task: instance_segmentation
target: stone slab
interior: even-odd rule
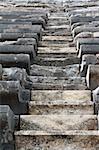
[[[30,100],[30,91],[25,89],[21,86],[19,81],[0,81],[0,105],[9,105],[12,110],[13,111],[15,115],[26,114],[27,114],[28,110],[28,103]]]
[[[20,119],[20,130],[30,130],[39,131],[50,132],[57,131],[55,132],[59,131],[57,132],[63,132],[67,130],[97,130],[97,121],[98,121],[96,116],[94,115],[28,115],[30,116],[26,115],[22,116],[21,114]]]
[[[24,131],[22,130],[15,133],[16,149],[18,150],[27,149],[25,150],[31,149],[29,150],[38,149],[55,150],[60,150],[58,149],[65,150],[98,150],[99,148],[99,135],[98,131],[70,131],[58,132],[49,133],[43,132],[37,131],[39,132],[33,131]]]
[[[83,39],[78,39],[77,42],[77,50],[81,49],[80,48],[80,46],[84,44],[85,45],[86,44],[95,45],[99,45],[99,38],[81,38]]]
[[[93,54],[94,55],[99,53],[99,46],[94,44],[92,45],[88,44],[85,44],[81,45],[78,55],[79,58],[82,58],[82,55],[87,54]]]
[[[69,76],[73,77],[77,77],[80,76],[79,73],[78,69],[79,71],[79,65],[77,64],[72,65],[68,65],[65,67],[66,66],[62,67],[61,65],[61,67],[47,66],[34,65],[36,64],[32,65],[31,66],[30,75],[33,76],[37,76],[35,75],[40,76],[49,76],[56,77],[54,76],[59,77],[71,77]]]
[[[44,76],[46,77],[42,76],[31,76],[29,77],[30,79],[33,83],[34,84],[38,83],[49,84],[54,84],[52,85],[57,84],[58,84],[62,86],[68,84],[76,84],[74,85],[80,84],[85,85],[85,78],[83,77],[53,77],[49,76],[49,77]]]
[[[65,57],[65,54],[71,53],[76,54],[77,52],[75,48],[76,47],[64,47],[66,46],[62,47],[56,47],[52,46],[54,47],[38,47],[38,54],[64,54]]]
[[[94,113],[94,109],[93,102],[91,102],[91,92],[86,90],[87,91],[80,90],[82,91],[72,90],[74,91],[66,90],[68,91],[54,90],[45,90],[41,91],[40,89],[39,91],[34,90],[31,94],[31,100],[32,100],[29,104],[29,114],[36,115],[46,115],[50,114],[67,115],[73,114],[74,115],[80,114],[81,115],[90,115]]]
[[[87,73],[86,78],[86,82],[89,89],[92,90],[96,89],[99,85],[99,65],[90,65],[89,64]]]
[[[48,42],[53,41],[53,42],[58,41],[56,42],[60,41],[66,42],[69,41],[67,42],[71,41],[72,41],[72,37],[71,36],[65,37],[67,36],[43,36],[42,39],[42,41],[50,41]]]
[[[53,103],[55,104],[48,102],[50,103],[44,103],[46,104],[42,103],[39,103],[39,102],[35,104],[35,102],[30,102],[29,105],[29,114],[32,115],[54,115],[52,114],[57,115],[79,115],[77,114],[82,115],[93,115],[94,113],[94,106],[93,104],[85,105],[78,105],[80,104],[76,105],[72,104],[68,105],[70,104],[65,104],[65,102],[63,101],[64,104],[60,104],[57,100],[56,102]]]
[[[2,64],[2,66],[7,68],[12,67],[17,67],[26,69],[27,73],[30,74],[30,59],[29,55],[25,54],[0,54],[0,64]]]
[[[52,104],[54,100],[55,101],[57,102],[58,101],[62,103],[62,100],[66,102],[66,104],[79,104],[79,103],[83,105],[83,104],[87,104],[86,105],[91,102],[91,91],[89,90],[63,90],[65,91],[59,90],[43,90],[43,91],[41,90],[37,91],[39,90],[35,90],[31,92],[31,95],[32,101],[39,102],[43,102],[41,103],[45,102],[45,104],[49,102],[51,103],[52,101]]]
[[[28,54],[30,58],[31,63],[33,63],[33,61],[36,56],[36,51],[37,51],[34,47],[34,45],[15,45],[13,44],[17,42],[12,43],[14,42],[9,42],[11,43],[7,42],[9,43],[6,42],[6,44],[0,44],[0,54]]]
[[[44,58],[40,57],[36,57],[35,64],[39,65],[52,66],[58,66],[56,67],[61,66],[67,66],[68,65],[79,64],[80,60],[77,56],[69,56],[65,58],[57,58],[51,57],[53,58],[48,57]]]
[[[55,84],[51,83],[35,83],[33,84],[32,85],[32,89],[35,90],[86,90],[87,88],[87,86],[80,83],[81,84],[75,84],[71,83],[67,84],[62,84],[64,85],[53,83]]]

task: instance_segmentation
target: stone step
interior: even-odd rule
[[[67,36],[43,36],[42,39],[42,41],[51,42],[51,41],[56,42],[56,41],[59,42],[71,42],[73,40],[71,36],[65,37]]]
[[[46,30],[50,30],[48,31],[53,30],[57,30],[64,29],[62,30],[66,29],[70,29],[70,25],[61,25],[57,26],[59,25],[48,26],[50,25],[46,26]]]
[[[98,121],[97,116],[93,115],[21,115],[20,118],[20,130],[28,130],[41,131],[48,132],[46,133],[53,131],[51,132],[59,131],[57,132],[62,132],[72,130],[97,130]]]
[[[69,114],[78,115],[76,114],[83,115],[90,115],[94,114],[94,109],[93,102],[91,100],[91,92],[86,90],[76,91],[78,90],[71,91],[73,90],[63,90],[65,91],[57,90],[35,90],[31,92],[31,100],[32,100],[29,104],[29,114],[36,115],[46,115],[50,114],[65,115],[71,115]]]
[[[50,83],[63,85],[66,84],[72,84],[70,83],[77,84],[81,84],[85,85],[85,78],[83,77],[55,77],[57,76],[53,77],[51,76],[45,77],[47,76],[43,77],[45,76],[31,76],[29,77],[30,79],[33,83],[33,84],[36,83],[44,83],[49,84]]]
[[[77,56],[77,53],[44,53],[46,54],[42,53],[38,53],[37,57],[38,56],[40,58],[49,58],[47,57],[52,58],[57,58],[55,59],[60,58],[64,58],[73,56]]]
[[[68,21],[63,19],[58,19],[60,20],[55,20],[51,21],[53,20],[48,20],[48,21],[47,25],[50,26],[55,26],[59,25],[57,26],[62,25],[69,25],[69,22]]]
[[[31,89],[36,90],[86,90],[87,88],[87,86],[86,85],[78,84],[68,83],[70,84],[66,84],[60,85],[62,84],[58,84],[54,83],[56,84],[50,83],[35,83],[33,84]]]
[[[24,150],[33,149],[38,149],[55,150],[88,150],[98,150],[99,148],[99,135],[98,131],[72,131],[56,132],[56,131],[52,133],[51,131],[47,133],[48,132],[38,131],[24,131],[22,130],[15,133],[15,139],[17,150],[19,150],[26,149]]]
[[[80,77],[79,73],[78,69],[79,71],[79,64],[71,65],[65,66],[67,67],[61,67],[63,66],[59,67],[49,66],[45,66],[37,65],[33,64],[32,66],[31,64],[31,68],[30,75],[33,76],[47,76],[56,77],[54,76],[59,77],[71,77],[69,76],[74,77],[78,77],[79,76]]]
[[[69,39],[66,41],[61,41],[57,40],[55,41],[49,40],[51,41],[43,41],[39,42],[39,46],[42,47],[54,47],[52,46],[57,47],[68,47],[70,45],[68,44],[73,44],[73,42],[71,38],[69,41]]]
[[[57,90],[70,90],[68,89],[75,90],[73,89],[77,90],[76,89],[80,90],[88,88],[86,87],[85,78],[77,77],[51,77],[35,76],[30,76],[30,79],[33,84],[32,87],[32,89],[43,89],[47,90],[45,89],[49,90],[47,89],[52,90],[50,89],[54,90],[52,89]]]
[[[66,17],[66,13],[62,12],[54,12],[56,13],[51,13],[51,14],[50,18],[57,17]]]
[[[66,21],[67,17],[66,19],[66,16],[49,16],[49,20],[53,21],[54,20],[61,20],[59,19],[64,20]]]
[[[60,47],[56,47],[52,46],[54,47],[38,47],[38,54],[49,54],[47,55],[54,54],[64,54],[64,56],[67,54],[76,54],[77,52],[75,48],[76,47],[64,47],[66,46],[62,47],[64,46]]]
[[[79,64],[80,63],[80,59],[76,56],[69,56],[65,58],[57,58],[51,57],[53,58],[45,57],[47,58],[38,57],[38,55],[35,59],[34,64],[40,65],[51,66],[63,66],[75,64]]]
[[[71,30],[65,29],[59,29],[61,30],[57,29],[57,31],[55,31],[49,32],[49,30],[45,30],[43,33],[44,37],[45,35],[49,35],[62,36],[71,36],[72,35],[70,31]]]

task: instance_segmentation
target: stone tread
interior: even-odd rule
[[[22,116],[21,114],[20,121],[20,130],[26,130],[43,131],[49,132],[52,131],[56,132],[58,131],[63,132],[67,130],[97,130],[97,125],[98,121],[97,116],[93,115],[24,115]]]
[[[77,52],[75,48],[76,47],[64,47],[66,46],[62,47],[56,47],[52,46],[54,47],[38,47],[38,54],[42,54],[42,53],[50,55],[51,54],[58,54],[56,53],[61,54],[77,54]]]

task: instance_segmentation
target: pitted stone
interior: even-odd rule
[[[91,44],[82,44],[80,47],[80,49],[78,55],[79,58],[83,58],[81,57],[85,54],[91,54],[95,55],[99,53],[99,46],[95,44],[89,45]]]
[[[15,120],[14,115],[12,111],[8,105],[0,105],[0,149],[2,150],[6,149],[11,150],[9,149],[14,150],[14,143],[15,145],[14,140],[14,135],[13,137],[15,126]]]
[[[30,100],[30,91],[23,88],[21,86],[19,81],[0,81],[0,105],[9,105],[13,111],[15,115],[16,114],[17,115],[22,114],[26,114],[28,110],[28,103]]]
[[[26,89],[31,89],[32,85],[31,79],[30,81],[29,78],[27,74],[25,69],[22,69],[13,67],[11,68],[2,68],[2,73],[1,77],[3,81],[20,81],[21,86],[25,88]]]
[[[92,94],[93,94],[93,100],[95,104],[95,112],[97,114],[99,113],[99,87],[97,87],[95,90],[92,91]],[[98,128],[99,128],[99,124],[98,124]],[[99,122],[98,123],[99,123]]]
[[[0,81],[2,78],[2,65],[0,63]]]
[[[19,39],[20,38],[32,38],[36,39],[37,45],[38,43],[38,37],[37,33],[0,33],[0,40],[1,42],[6,41],[14,41]]]
[[[87,73],[88,65],[93,64],[93,65],[97,63],[97,57],[95,55],[87,54],[82,56],[82,60],[80,70],[80,75],[83,77],[85,77]]]
[[[7,42],[4,44],[5,43],[2,44],[1,42],[0,47],[0,54],[28,54],[30,57],[31,64],[36,56],[37,49],[35,49],[34,45],[23,45],[25,44],[21,45],[20,44],[21,40],[18,42],[13,42],[15,41],[11,42]],[[16,45],[17,44],[19,45]]]
[[[29,55],[25,54],[0,54],[0,64],[2,64],[2,66],[7,68],[8,67],[17,67],[26,69],[27,73],[30,74],[30,59]]]
[[[85,22],[89,22],[93,21],[93,20],[92,16],[85,16],[78,15],[74,16],[71,16],[70,19],[70,23],[71,25],[78,22],[83,22],[81,21]]]
[[[26,17],[22,18],[20,18],[15,20],[16,24],[18,22],[23,22],[21,23],[27,22],[31,23],[33,25],[41,25],[43,29],[44,28],[45,30],[46,23],[44,19],[40,17],[35,17],[37,16],[31,17],[31,15],[29,19],[29,17],[24,18]]]
[[[22,33],[20,34],[25,33],[37,33],[37,34],[39,38],[40,41],[42,38],[42,29],[41,25],[32,25],[32,28],[29,27],[25,28],[24,27],[22,28],[23,27],[15,28],[17,27],[13,28],[6,29],[4,30],[0,29],[1,33]]]
[[[99,38],[93,38],[95,37],[91,38],[81,38],[77,40],[77,51],[79,51],[80,47],[80,46],[84,44],[85,45],[86,44],[95,45],[99,45]]]
[[[92,38],[93,37],[93,33],[91,32],[82,32],[78,34],[74,39],[75,46],[77,44],[77,40],[81,38]]]
[[[89,65],[88,68],[86,78],[87,85],[90,90],[92,90],[96,89],[99,85],[99,65]]]
[[[90,24],[92,25],[85,25],[79,26],[75,28],[74,27],[73,33],[73,37],[76,37],[79,33],[84,32],[93,32],[91,33],[98,32],[99,30],[99,24],[98,27],[95,27],[95,24]],[[96,26],[97,26],[97,25],[96,24]]]

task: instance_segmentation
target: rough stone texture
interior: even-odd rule
[[[83,77],[85,77],[87,72],[88,66],[88,65],[92,64],[96,64],[97,60],[97,57],[94,55],[90,54],[86,54],[82,56],[82,61],[80,67],[80,75]]]
[[[42,132],[28,131],[20,131],[15,134],[16,140],[15,138],[17,145],[17,150],[24,150],[22,149],[29,150],[62,150],[94,150],[98,150],[99,148],[99,135],[98,131],[66,131],[63,133],[49,133],[49,134],[45,132],[46,133]]]
[[[39,83],[54,84],[58,84],[62,85],[69,84],[80,84],[85,85],[85,78],[83,77],[52,77],[48,76],[50,77],[36,76],[30,76],[30,80],[34,83],[32,84]]]
[[[87,86],[85,85],[80,84],[82,83],[78,84],[72,84],[74,83],[65,84],[61,85],[63,84],[57,84],[53,83],[55,84],[51,83],[46,83],[48,84],[44,83],[33,83],[32,88],[34,90],[86,90],[87,88]]]
[[[79,90],[72,90],[74,91],[70,90],[66,91],[58,90],[48,90],[50,91],[46,90],[41,91],[43,90],[41,90],[37,91],[39,90],[35,91],[37,90],[31,92],[32,96],[31,94],[32,98],[32,101],[37,101],[37,102],[39,101],[47,103],[46,102],[48,101],[53,102],[55,100],[62,100],[69,104],[71,103],[71,104],[73,103],[78,104],[78,103],[82,104],[86,104],[90,103],[91,99],[91,91],[86,90],[82,90],[78,91]]]
[[[86,78],[87,85],[90,90],[92,90],[96,89],[99,85],[99,65],[89,65]]]
[[[45,90],[41,91],[40,90],[38,91],[32,91],[31,96],[32,100],[29,104],[29,113],[35,115],[40,115],[57,114],[62,115],[67,114],[65,115],[76,114],[81,114],[85,115],[92,114],[94,113],[93,102],[91,102],[91,92],[86,90],[87,91],[75,91],[77,90],[71,91],[62,91],[54,90],[49,91]]]
[[[71,114],[75,115],[79,114],[80,115],[93,115],[94,111],[93,106],[93,104],[85,105],[77,104],[79,105],[70,104],[72,105],[67,104],[63,103],[65,104],[58,104],[57,100],[56,103],[52,104],[54,103],[51,104],[47,103],[49,104],[44,103],[46,104],[42,103],[44,104],[39,103],[41,104],[35,104],[34,102],[30,102],[29,107],[29,114],[36,115],[50,115],[54,114],[57,115],[55,114],[60,115],[73,115]]]
[[[71,57],[73,56],[69,56],[65,58],[50,58],[48,57],[44,58],[40,57],[36,57],[35,64],[41,65],[54,66],[63,66],[75,64],[79,64],[79,58],[76,56],[75,56]]]
[[[39,44],[39,50],[37,59],[34,63],[36,64],[31,67],[31,71],[35,77],[30,77],[29,81],[31,80],[33,84],[32,100],[29,104],[30,113],[35,115],[21,116],[21,130],[15,133],[15,138],[16,142],[17,150],[74,150],[94,150],[99,149],[99,134],[97,130],[98,122],[97,116],[93,115],[93,103],[91,100],[91,95],[90,91],[78,91],[81,89],[86,89],[85,78],[79,77],[78,70],[78,65],[80,62],[76,55],[76,51],[75,46],[72,40],[71,31],[69,24],[68,16],[72,15],[73,11],[75,11],[79,9],[80,13],[85,14],[81,7],[88,7],[93,5],[93,3],[76,3],[74,6],[74,2],[70,4],[62,2],[61,4],[53,0],[49,1],[46,5],[47,0],[41,0],[37,0],[33,3],[34,0],[25,0],[29,2],[27,4],[24,0],[16,0],[17,4],[13,3],[13,8],[10,9],[10,14],[13,10],[17,11],[14,14],[14,19],[19,12],[23,18],[28,18],[28,13],[33,14],[34,7],[36,7],[37,11],[41,12],[41,7],[49,10],[49,18],[48,23],[43,33],[43,40]],[[75,39],[83,37],[92,37],[94,33],[82,33]],[[53,91],[52,89],[60,89],[62,90],[66,89],[70,90],[79,89],[75,91]],[[50,91],[42,91],[38,90],[37,92],[33,89],[51,89]],[[24,30],[10,29],[10,32],[12,31],[19,32]],[[9,17],[13,18],[13,15],[5,16],[6,20]],[[27,15],[25,16],[22,11],[25,11]],[[6,14],[9,10],[9,8],[6,8]],[[30,31],[34,31],[30,29],[25,31],[32,32]],[[86,16],[90,16],[88,11]],[[92,13],[92,8],[91,6],[90,12]],[[44,16],[45,20],[47,21],[45,14]],[[98,9],[97,10],[97,14],[99,14]],[[66,13],[64,11],[68,11],[68,14]],[[0,10],[4,13],[3,9]],[[39,65],[41,66],[39,71]],[[72,66],[66,66],[70,64]],[[49,3],[52,3],[51,6]],[[9,30],[5,31],[9,32]],[[39,3],[36,2],[39,1]],[[2,20],[2,14],[1,17]]]
[[[79,65],[77,64],[73,65],[69,65],[65,67],[59,67],[49,66],[45,66],[35,65],[35,64],[31,66],[31,67],[30,75],[34,76],[32,75],[43,76],[49,76],[56,77],[54,76],[61,77],[71,77],[69,76],[74,77],[78,77],[79,75],[79,71],[78,73],[79,67]]]
[[[72,40],[73,40],[71,36],[68,36],[67,38],[64,36],[43,36],[42,41],[45,41],[51,43],[49,42],[55,43],[55,42],[59,43],[60,42],[61,43],[72,42]],[[52,25],[52,27],[53,27],[53,26]],[[60,26],[59,25],[59,27],[60,27]],[[51,27],[50,26],[50,28],[51,28]]]
[[[73,54],[71,53],[76,54],[77,53],[75,47],[39,47],[38,50],[38,54],[44,54],[42,53],[47,54],[56,54],[54,53],[58,54],[62,54],[60,53],[64,54],[64,56],[67,54]]]
[[[26,115],[20,117],[20,129],[23,130],[32,130],[37,131],[52,132],[54,131],[63,132],[67,130],[96,130],[97,128],[97,117],[94,115],[32,115],[26,116],[28,115],[24,116]]]

